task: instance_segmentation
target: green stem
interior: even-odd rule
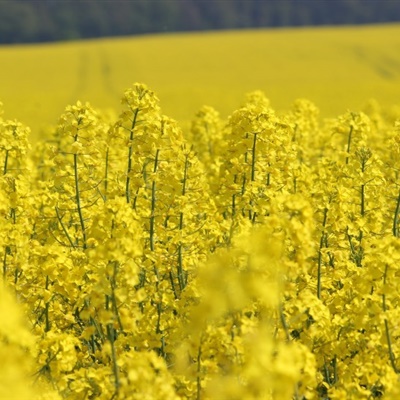
[[[363,217],[365,214],[365,184],[361,185],[361,202],[360,206],[361,210],[361,216]]]
[[[232,195],[232,219],[235,216],[236,212],[236,193]],[[235,174],[233,178],[233,183],[235,184],[237,181],[237,174]]]
[[[318,299],[321,299],[321,290],[322,260],[322,248],[325,242],[326,233],[325,230],[327,219],[328,212],[328,208],[324,208],[324,214],[322,228],[323,226],[323,231],[321,235],[320,242],[318,258],[318,262],[317,281],[317,295]]]
[[[183,267],[182,247],[182,246],[181,242],[178,247],[178,278],[179,286],[181,291],[186,287],[187,281],[186,283]]]
[[[333,378],[333,383],[337,383],[338,382],[338,378],[337,363],[337,356],[335,355],[332,361],[333,367],[333,374],[334,380]]]
[[[107,147],[106,153],[105,166],[105,170],[104,187],[104,198],[105,202],[107,200],[108,182],[108,177],[109,159],[109,147]]]
[[[232,197],[232,217],[234,217],[236,213],[236,194],[233,194]]]
[[[393,350],[391,338],[388,321],[386,317],[384,320],[386,337],[387,342],[390,361],[393,369],[396,374],[399,373],[398,368],[397,370],[395,356]],[[386,313],[387,309],[386,300],[386,296],[383,292],[382,297],[382,305],[384,313]],[[386,284],[388,268],[388,264],[386,264],[383,279],[384,287]]]
[[[242,185],[241,194],[243,196],[246,190],[246,175],[243,175]]]
[[[186,283],[184,275],[183,264],[183,247],[181,241],[178,246],[178,276],[179,286],[181,291],[186,287]],[[189,164],[188,154],[186,154],[185,161],[184,169],[184,173],[182,187],[182,193],[181,191],[182,197],[186,195]],[[179,231],[182,231],[184,226],[184,214],[181,210],[179,221]]]
[[[362,267],[363,252],[363,248],[361,246],[363,235],[361,230],[358,238],[359,246],[358,250],[354,245],[352,241],[353,236],[349,234],[349,229],[347,226],[346,230],[347,229],[346,233],[348,240],[350,248],[351,256],[353,261],[357,266],[358,267]]]
[[[396,207],[393,220],[393,229],[392,227],[393,234],[395,237],[399,237],[398,226],[398,221],[400,210],[400,192],[399,190]]]
[[[188,154],[186,154],[185,159],[184,172],[182,188],[182,195],[183,197],[186,193],[187,176],[188,176],[189,163]]]
[[[149,231],[150,239],[150,250],[154,252],[154,242],[155,220],[156,198],[156,182],[154,179],[152,183],[151,205],[150,226],[150,233]],[[153,172],[156,173],[157,171],[158,165],[159,149],[157,149],[155,157]]]
[[[118,397],[120,385],[119,375],[119,371],[117,361],[117,357],[115,347],[115,331],[112,325],[113,324],[107,324],[107,334],[109,342],[110,342],[111,348],[112,363],[113,373],[115,380],[114,384],[115,388],[115,393],[113,397]]]
[[[50,328],[49,313],[49,302],[46,302],[45,307],[45,332],[49,332],[51,327]],[[49,284],[49,278],[50,277],[46,276],[46,287],[45,285],[46,290],[48,290]]]
[[[198,348],[197,361],[197,370],[196,389],[197,389],[196,400],[200,400],[201,398],[201,366],[202,346],[202,338],[200,338],[199,349]]]
[[[114,264],[113,275],[111,281],[111,299],[113,311],[118,323],[121,332],[124,332],[124,330],[119,312],[117,305],[117,301],[115,291],[117,278],[118,268],[118,262],[114,261],[113,266]]]
[[[257,133],[254,133],[253,139],[252,154],[251,179],[251,181],[255,181],[255,176],[256,154],[256,149],[257,137]]]
[[[9,150],[6,150],[5,160],[3,170],[3,174],[4,176],[7,172],[8,163],[9,155]]]
[[[9,251],[9,247],[7,245],[4,249],[3,266],[3,280],[6,281],[7,271],[7,255]]]
[[[156,334],[162,334],[161,326],[162,306],[161,302],[158,302],[156,306],[157,308],[157,317],[156,330]],[[165,341],[163,337],[162,336],[160,340],[161,342],[161,346],[159,350],[159,356],[165,358]]]
[[[283,309],[283,305],[281,304],[279,304],[279,313],[281,322],[286,336],[286,340],[289,341],[290,341],[290,337],[289,328],[287,324]]]
[[[136,109],[134,115],[130,131],[129,145],[128,154],[128,163],[127,170],[126,187],[125,192],[127,203],[130,203],[130,177],[129,175],[132,169],[132,160],[133,146],[134,130],[136,123],[137,117],[140,109]]]
[[[87,247],[86,229],[82,211],[79,182],[78,167],[78,155],[74,153],[74,172],[75,184],[76,200],[77,208],[83,239],[83,249],[86,249]],[[75,141],[77,141],[78,137],[78,135],[75,136]]]
[[[243,196],[245,194],[246,190],[246,185],[247,179],[246,181],[246,176],[244,173],[242,183],[241,196]],[[242,211],[242,215],[245,216],[245,209],[243,206]],[[251,215],[250,218],[251,220]],[[243,202],[242,203],[243,205]]]
[[[151,205],[150,228],[149,236],[150,244],[150,250],[153,251],[155,250],[155,240],[154,236],[155,230],[155,221],[156,199],[156,181],[154,178],[152,182],[151,201]],[[157,315],[156,329],[155,330],[156,334],[162,334],[161,326],[162,306],[162,299],[156,303]],[[155,263],[153,263],[153,267],[156,278],[156,291],[159,292],[159,288],[160,276],[159,271]],[[156,173],[158,168],[158,163],[160,150],[158,148],[155,155],[153,173]],[[163,338],[161,338],[161,343],[160,347],[159,354],[164,357],[165,355],[165,344]]]
[[[4,250],[3,267],[3,277],[4,281],[6,280],[7,268],[7,255],[11,253],[11,250],[9,246],[6,246]],[[3,170],[3,175],[7,174],[9,155],[9,150],[6,150],[5,157],[4,165]],[[12,214],[13,210],[14,210],[14,216],[13,221],[15,225],[15,211],[14,209],[11,209],[11,216],[12,218]],[[14,186],[14,190],[15,192],[15,188]]]
[[[19,268],[15,268],[14,275],[14,285],[16,285],[18,281],[19,277],[21,277],[22,273],[21,269],[20,271]]]
[[[353,127],[351,125],[348,138],[347,149],[347,153],[348,155],[346,157],[346,165],[348,164],[349,160],[349,156],[351,145],[352,135],[353,131]]]
[[[174,279],[174,277],[172,271],[169,271],[169,276],[175,300],[177,300],[179,298],[178,295],[175,284]]]
[[[62,218],[59,212],[59,210],[57,206],[55,207],[57,218],[63,230],[63,231],[67,238],[71,246],[71,247],[75,248],[76,247],[71,238],[63,222],[62,223]]]
[[[324,363],[324,368],[323,366],[324,370],[325,380],[328,384],[329,385],[331,385],[330,373],[326,360]]]
[[[97,336],[100,338],[102,345],[105,341],[105,338],[104,333],[101,326],[98,323],[93,317],[90,317],[90,325],[94,326],[95,327]],[[93,336],[94,338],[94,335]]]

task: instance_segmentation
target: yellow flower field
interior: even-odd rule
[[[229,117],[223,119],[211,105],[198,108],[187,131],[161,111],[158,95],[143,84],[135,83],[124,92],[119,112],[114,116],[79,101],[65,108],[47,139],[31,141],[29,129],[6,113],[0,117],[0,258],[3,283],[0,287],[0,399],[203,399],[278,400],[399,398],[400,359],[400,191],[400,113],[370,101],[363,111],[346,111],[321,123],[317,106],[309,100],[296,100],[286,112],[276,112],[262,91],[250,91]]]
[[[77,100],[86,101],[101,109],[117,109],[121,93],[135,81],[147,82],[161,97],[164,112],[175,119],[188,123],[200,107],[206,104],[217,108],[225,118],[240,105],[243,93],[258,89],[263,90],[278,111],[288,110],[296,98],[305,97],[319,105],[323,117],[332,117],[349,109],[361,109],[369,98],[376,98],[385,108],[397,104],[400,85],[399,67],[400,63],[399,49],[400,25],[393,24],[380,26],[307,28],[156,35],[128,38],[106,39],[64,43],[0,47],[0,99],[4,102],[7,113],[33,128],[33,137],[40,137],[38,130],[56,122],[66,104],[74,104]]]

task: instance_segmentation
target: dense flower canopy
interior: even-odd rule
[[[400,369],[400,288],[398,284],[400,253],[400,194],[399,189],[400,115],[386,114],[373,102],[362,112],[347,112],[335,119],[320,122],[317,107],[306,99],[297,100],[289,112],[278,114],[261,91],[249,93],[243,105],[224,122],[213,107],[203,106],[193,119],[191,129],[185,133],[175,121],[162,114],[156,94],[145,85],[136,83],[123,94],[121,114],[115,119],[80,102],[66,108],[49,139],[30,144],[28,128],[0,114],[0,258],[3,283],[0,287],[0,356],[0,398],[61,399],[346,399],[397,398],[400,394],[398,376]]]

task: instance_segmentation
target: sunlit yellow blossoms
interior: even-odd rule
[[[156,94],[144,84],[136,83],[124,93],[121,113],[115,118],[82,102],[66,107],[51,137],[31,145],[28,127],[0,116],[0,269],[2,280],[0,291],[0,351],[1,359],[0,399],[201,399],[280,400],[397,398],[400,394],[399,376],[400,370],[400,227],[400,115],[382,113],[377,103],[369,103],[364,111],[348,112],[335,119],[320,121],[317,107],[305,98],[295,101],[292,110],[278,114],[261,91],[249,92],[243,105],[224,122],[216,110],[206,105],[195,115],[188,133],[162,112]]]

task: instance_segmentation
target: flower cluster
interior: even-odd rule
[[[224,122],[212,107],[201,107],[187,132],[162,113],[157,96],[146,85],[137,83],[124,93],[121,113],[115,118],[80,102],[66,108],[49,138],[30,144],[29,129],[16,121],[5,120],[0,113],[0,270],[3,282],[0,288],[0,354],[5,361],[0,368],[0,397],[32,399],[257,399],[277,400],[397,398],[400,394],[400,308],[400,241],[400,115],[385,115],[376,103],[370,103],[363,112],[348,112],[338,118],[320,122],[317,107],[306,99],[297,100],[289,112],[277,114],[261,91],[249,93],[244,103]]]

